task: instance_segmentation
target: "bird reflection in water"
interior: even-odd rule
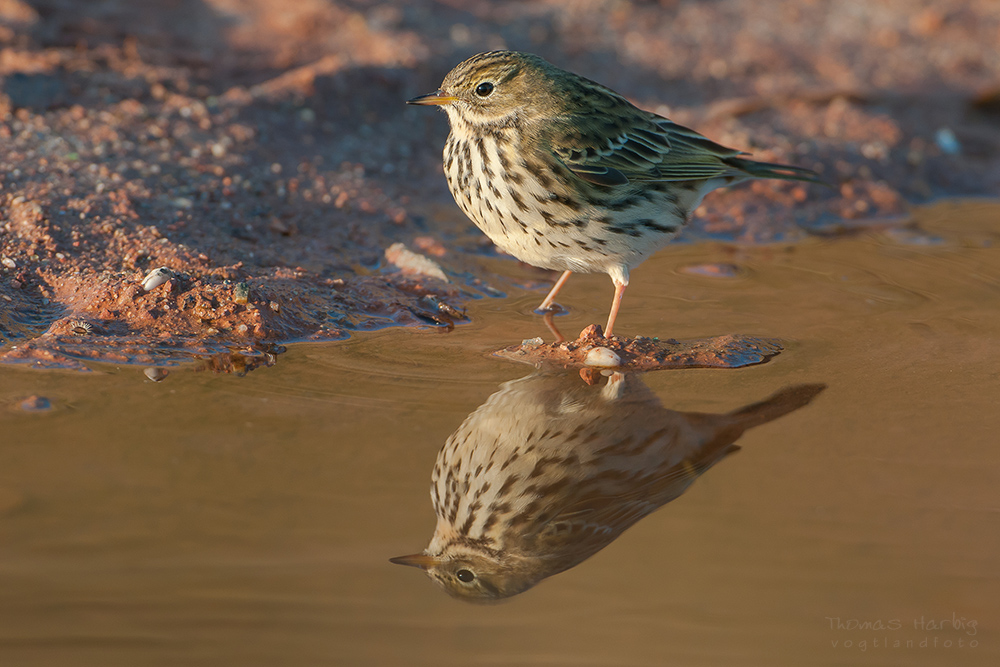
[[[422,553],[390,559],[394,563],[419,567],[452,596],[475,602],[498,600],[524,592],[545,578],[574,567],[606,546],[639,520],[681,495],[697,477],[738,448],[734,443],[747,429],[775,420],[808,404],[826,385],[815,384],[791,386],[761,401],[722,415],[667,410],[638,374],[616,373],[590,387],[576,375],[540,372],[505,384],[465,420],[440,451],[433,469],[431,495],[438,521],[431,542]]]

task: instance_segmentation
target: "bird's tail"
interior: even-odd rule
[[[740,430],[744,431],[779,418],[809,404],[814,398],[826,388],[826,384],[803,384],[788,387],[763,400],[730,413],[730,417],[734,418]]]
[[[756,178],[763,178],[802,181],[816,183],[829,186],[817,173],[812,170],[800,167],[775,163],[759,162],[738,157],[729,157],[722,160],[729,166]]]
[[[717,415],[703,415],[709,425],[714,431],[712,439],[704,445],[695,461],[689,461],[699,475],[727,455],[741,449],[735,443],[745,431],[780,418],[807,405],[826,388],[826,384],[802,384],[787,387],[763,400],[728,413],[725,423],[720,426]],[[688,418],[694,420],[694,414],[688,413]]]

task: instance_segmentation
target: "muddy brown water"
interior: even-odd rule
[[[436,526],[428,492],[435,456],[449,435],[505,383],[530,375],[533,369],[491,357],[488,351],[548,332],[532,310],[542,293],[525,291],[472,304],[472,323],[452,331],[386,329],[337,343],[292,345],[275,366],[238,377],[179,368],[157,384],[133,367],[94,366],[91,374],[0,367],[0,665],[662,665],[1000,665],[1000,206],[977,202],[941,204],[918,212],[921,232],[875,232],[785,246],[740,248],[719,244],[677,245],[636,270],[619,319],[622,334],[685,338],[738,332],[780,338],[786,350],[767,364],[736,370],[690,369],[645,374],[641,379],[667,411],[724,414],[796,384],[828,385],[809,405],[747,431],[737,442],[743,450],[717,463],[684,492],[584,562],[501,604],[473,606],[447,596],[420,572],[387,561],[425,548]],[[556,321],[569,334],[604,318],[612,289],[606,276],[574,276],[561,297],[571,311]],[[49,398],[52,409],[32,412],[18,407],[31,394]],[[696,267],[722,263],[739,268],[731,278],[707,275]],[[490,267],[516,277],[521,267],[497,259]]]

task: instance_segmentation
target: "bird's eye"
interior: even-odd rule
[[[475,90],[476,95],[482,97],[488,97],[494,90],[494,84],[490,82],[483,82],[478,85]]]
[[[470,571],[466,569],[461,569],[456,572],[456,577],[461,581],[467,583],[471,582],[475,579],[475,575]]]

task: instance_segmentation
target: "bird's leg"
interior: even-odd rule
[[[611,338],[613,332],[613,328],[627,283],[621,282],[617,280],[613,280],[615,287],[615,292],[611,308],[607,325],[604,334],[605,338]]]
[[[558,279],[549,293],[538,308],[539,311],[546,311],[550,310],[557,294],[564,284],[572,272],[567,269]]]
[[[552,312],[546,312],[543,316],[543,320],[549,330],[555,337],[555,342],[560,343],[566,340],[554,323],[554,318]]]

